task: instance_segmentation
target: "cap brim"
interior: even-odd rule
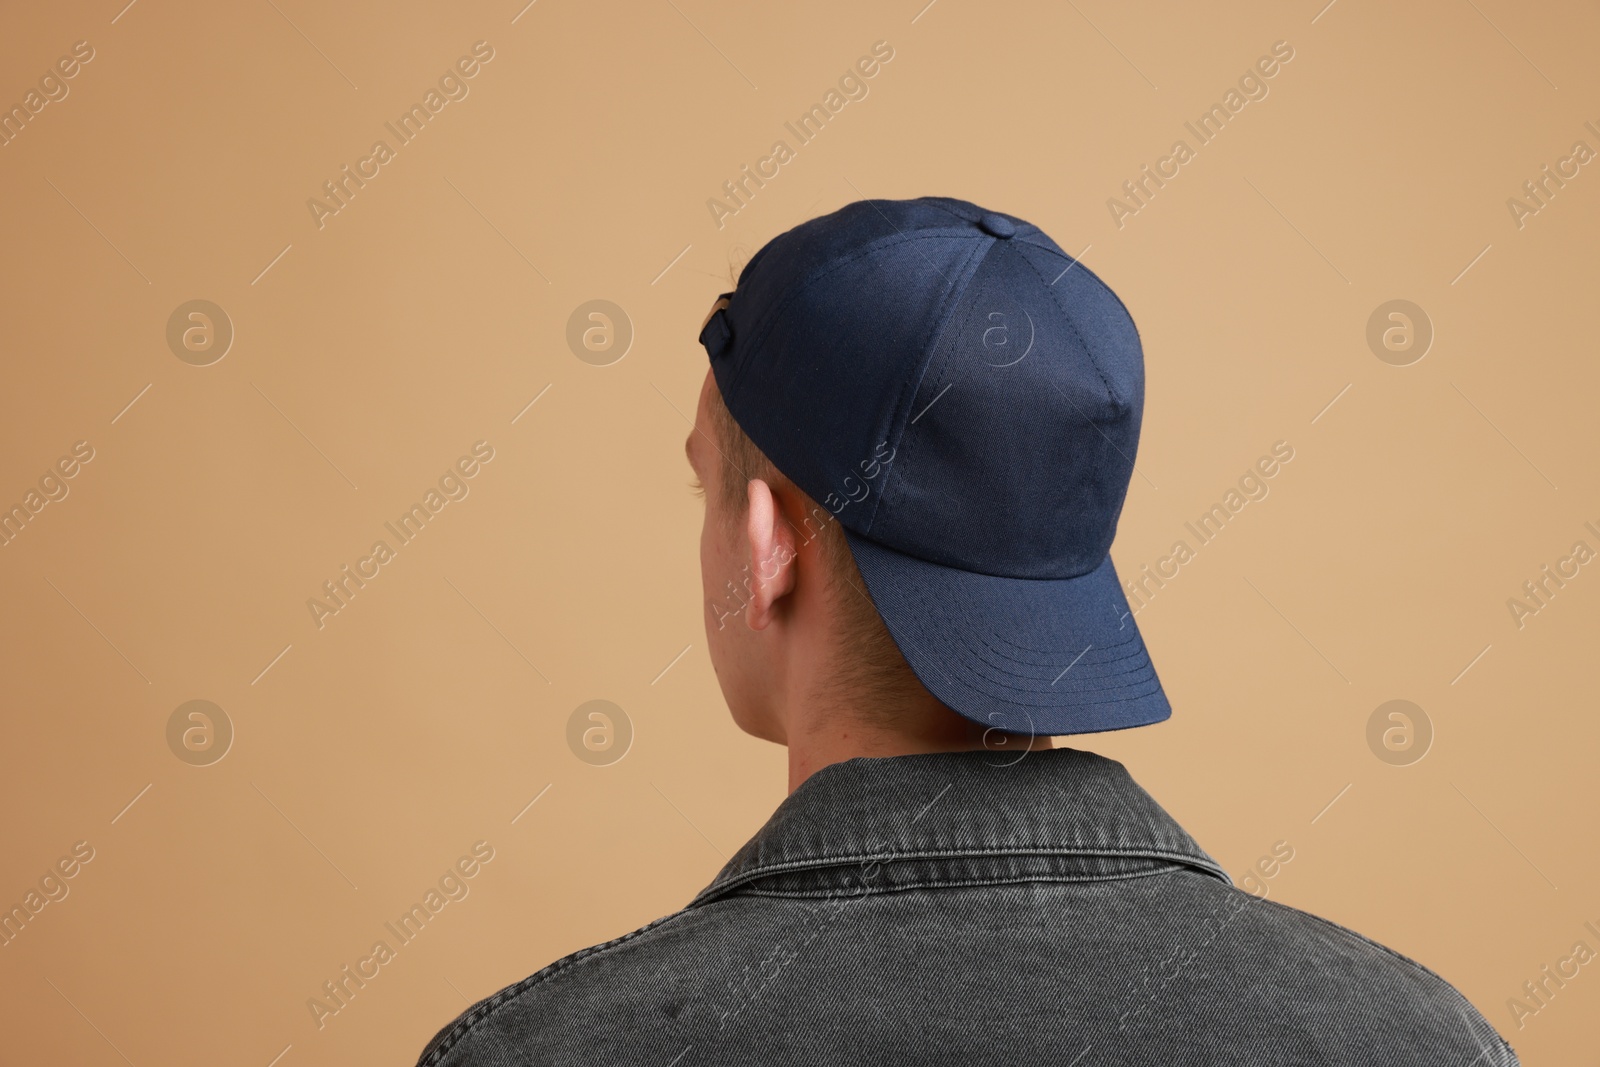
[[[1092,572],[1071,579],[1025,579],[991,576],[950,568],[900,553],[846,530],[847,541],[869,592],[893,639],[919,679],[937,699],[968,719],[1010,732],[1043,736],[1116,730],[1164,721],[1172,713],[1109,556]]]

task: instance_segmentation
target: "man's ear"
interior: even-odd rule
[[[796,548],[793,529],[782,515],[770,485],[761,479],[751,479],[747,486],[748,499],[746,533],[752,575],[750,585],[751,596],[746,606],[746,624],[753,630],[764,629],[775,616],[777,603],[795,588]]]

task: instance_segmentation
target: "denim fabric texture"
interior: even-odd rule
[[[651,1067],[772,1064],[1215,1065],[1515,1065],[1511,1047],[1450,984],[1424,967],[1343,927],[1235,888],[1222,868],[1113,760],[1068,748],[1024,754],[989,751],[854,759],[821,769],[802,784],[687,908],[612,941],[579,951],[472,1006],[429,1042],[419,1067],[624,1064]]]

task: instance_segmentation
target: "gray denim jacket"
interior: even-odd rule
[[[687,908],[615,940],[579,951],[476,1004],[436,1035],[419,1059],[422,1067],[630,1064],[645,1067],[776,1064],[1287,1065],[1516,1065],[1513,1050],[1456,990],[1433,972],[1343,927],[1243,891],[1115,761],[1068,748],[1015,756],[985,751],[851,760],[824,768],[805,781]]]

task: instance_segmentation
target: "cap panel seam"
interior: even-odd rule
[[[986,235],[965,230],[938,229],[908,234],[900,232],[879,237],[846,256],[813,269],[769,315],[766,321],[752,337],[737,368],[723,390],[724,400],[736,422],[764,454],[771,458],[764,427],[752,420],[750,425],[739,419],[738,407],[743,406],[736,393],[754,361],[751,356],[758,352],[792,305],[815,284],[858,260],[899,244],[913,241],[954,238],[975,241],[994,241]],[[893,474],[892,466],[864,527],[870,529]],[[802,490],[821,502],[827,495],[826,486],[801,486]],[[890,438],[894,439],[893,427],[899,416],[897,405],[895,418],[891,420]],[[778,467],[781,473],[792,479],[793,474]],[[713,372],[717,364],[713,360]]]
[[[1044,286],[1061,315],[1084,350],[1088,354],[1090,362],[1105,389],[1108,400],[1115,404],[1118,399],[1104,373],[1094,349],[1085,339],[1072,315],[1066,309],[1052,283],[1045,283],[1042,274],[1032,260],[1019,252],[1018,257],[1035,275]]]
[[[1004,218],[1014,226],[1014,234],[1004,238],[997,239],[1010,241],[1027,234],[1043,233],[1034,224],[1002,212],[985,209],[980,205],[970,204],[979,211],[976,217],[969,218],[961,214],[950,206],[950,202],[966,203],[955,198],[937,197],[928,197],[921,200],[944,211],[968,225],[980,226],[983,218],[991,216]]]
[[[843,257],[834,259],[815,268],[794,286],[785,298],[769,314],[765,322],[758,325],[749,342],[746,353],[753,353],[763,345],[789,307],[810,289],[814,284],[860,259],[899,243],[953,237],[974,240],[987,239],[985,235],[942,230],[908,234],[901,232],[881,236]],[[728,383],[730,391],[740,384],[751,363],[746,358]]]
[[[889,546],[867,533],[851,530],[851,536],[858,537],[868,542],[874,546],[918,562],[961,572],[967,574],[1016,582],[1054,583],[1085,578],[1094,573],[1094,569],[1069,578],[1020,576],[997,573],[965,567],[957,567],[910,551]]]
[[[942,211],[961,222],[969,226],[974,225],[987,213],[992,215],[992,212],[984,212],[980,207],[980,212],[977,218],[969,218],[950,207],[948,201],[951,198],[937,197],[924,198],[924,202],[930,206]]]
[[[1097,281],[1103,289],[1116,299],[1123,312],[1134,327],[1136,335],[1140,334],[1138,324],[1122,299],[1112,287],[1085,263],[1056,246],[1042,244],[1037,241],[1028,240],[1023,242],[1031,246],[1069,260],[1072,266],[1080,268]],[[1035,232],[1042,236],[1047,236],[1035,228]]]
[[[958,268],[959,281],[951,281],[947,304],[936,322],[930,325],[930,333],[923,346],[927,355],[914,381],[902,390],[894,405],[891,423],[891,439],[905,445],[907,460],[912,454],[916,445],[906,442],[907,423],[903,422],[923,383],[932,373],[937,378],[954,354],[947,354],[937,371],[933,366],[933,361],[972,279],[999,241],[987,235],[980,235],[987,247],[972,250]],[[878,494],[862,531],[864,535],[873,529],[878,514],[892,489],[905,481],[898,475],[904,464],[899,467],[891,466],[882,490]]]

